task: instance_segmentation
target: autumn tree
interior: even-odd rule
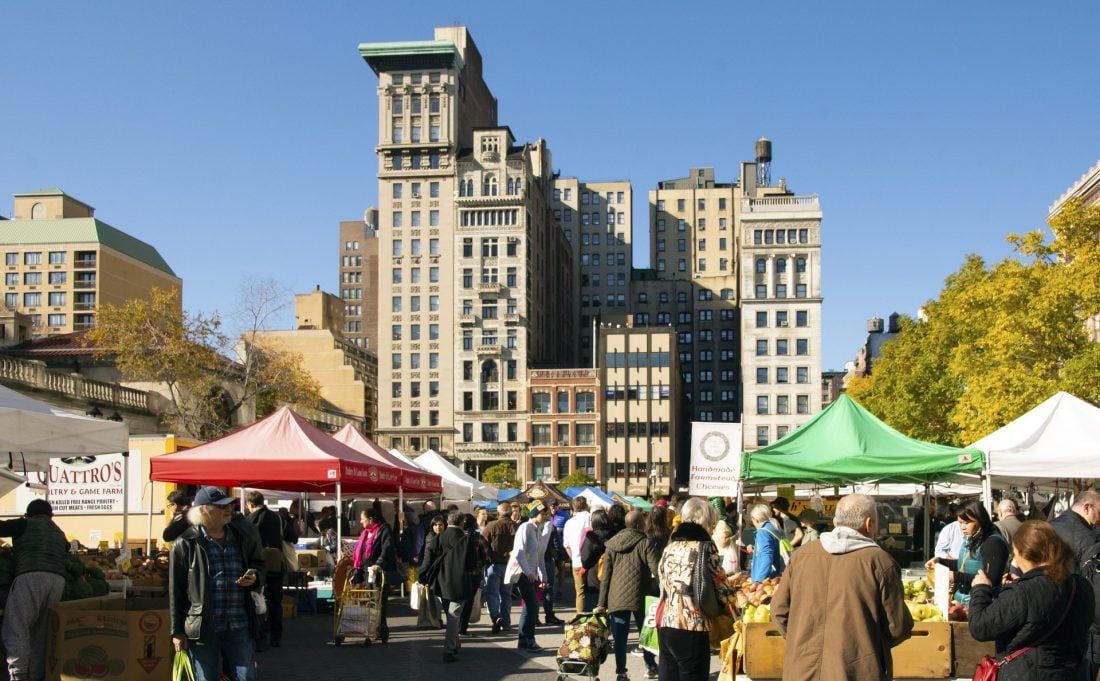
[[[566,489],[570,487],[587,487],[595,484],[596,480],[581,469],[576,469],[560,479],[557,486],[561,489]]]
[[[162,388],[171,405],[163,417],[166,424],[178,433],[194,437],[209,438],[220,436],[231,428],[234,418],[246,404],[257,404],[257,414],[264,415],[260,407],[272,405],[279,401],[315,407],[319,400],[318,384],[301,368],[301,357],[264,346],[261,342],[237,343],[223,331],[221,318],[216,315],[190,314],[183,310],[179,291],[154,288],[148,298],[134,298],[120,305],[104,304],[98,309],[96,326],[87,333],[87,342],[113,355],[116,366],[125,380],[151,384]]]
[[[1087,321],[1100,313],[1100,207],[1085,207],[1073,201],[1050,222],[1051,237],[1040,231],[1007,237],[1017,254],[988,267],[980,257],[969,255],[960,270],[947,279],[938,299],[927,302],[922,320],[903,318],[899,337],[886,343],[870,377],[853,381],[847,392],[897,429],[913,437],[954,445],[969,444],[1007,423],[1062,389],[1094,403],[1100,402],[1100,346],[1089,337]]]

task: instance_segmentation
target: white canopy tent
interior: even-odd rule
[[[416,461],[406,456],[396,449],[389,449],[389,453],[395,457],[412,466],[418,468],[420,468],[416,462]]]
[[[986,453],[986,475],[998,485],[1026,486],[1034,482],[1088,478],[1100,479],[1100,409],[1066,392],[1060,392],[998,430],[970,445]]]
[[[475,479],[448,462],[440,455],[433,450],[429,449],[414,460],[415,465],[425,470],[440,476],[443,481],[443,500],[489,500],[496,501],[498,497],[498,490],[494,487],[481,482]]]

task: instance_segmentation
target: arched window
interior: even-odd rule
[[[499,374],[497,365],[495,361],[491,359],[484,361],[481,367],[481,382],[497,382],[499,379]]]
[[[31,211],[31,219],[42,219],[46,218],[46,208],[45,204],[40,202],[33,204]]]
[[[498,185],[496,177],[490,174],[484,177],[483,181],[482,196],[496,196],[498,192]]]
[[[755,262],[755,269],[756,273],[766,273],[766,260],[763,258],[758,258]]]
[[[804,257],[800,257],[795,260],[796,273],[806,273],[806,260]]]
[[[779,273],[785,273],[787,268],[787,262],[786,258],[779,258],[776,262],[776,271]]]

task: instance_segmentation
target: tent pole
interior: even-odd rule
[[[123,460],[123,492],[122,515],[122,549],[128,548],[128,515],[129,507],[128,503],[129,491],[129,451],[122,452]]]
[[[342,494],[341,481],[337,480],[336,485],[337,515],[336,521],[337,527],[337,562],[342,554],[342,512]]]
[[[988,469],[982,471],[982,497],[983,503],[987,511],[992,518],[992,484]]]
[[[931,493],[930,484],[925,483],[924,488],[924,505],[923,512],[924,519],[923,528],[923,558],[926,562],[931,556],[930,547],[931,536],[930,517],[930,505]]]
[[[150,479],[147,484],[148,498],[147,545],[147,554],[151,555],[153,552],[152,527],[153,507],[153,483]]]

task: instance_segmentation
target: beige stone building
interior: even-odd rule
[[[609,491],[633,495],[666,494],[687,483],[687,476],[676,472],[687,465],[678,456],[684,451],[683,408],[680,377],[682,372],[676,351],[676,333],[671,328],[637,328],[605,326],[599,329],[600,382],[602,386],[603,449],[605,457],[605,475],[601,480]]]
[[[482,466],[508,460],[523,478],[527,440],[527,378],[529,368],[559,365],[572,340],[569,247],[561,232],[553,227],[550,210],[552,171],[545,141],[517,145],[509,129],[497,123],[497,103],[481,75],[481,55],[464,27],[436,28],[433,41],[360,44],[360,53],[379,78],[379,163],[378,272],[379,440],[385,445],[414,455],[429,448]]]
[[[573,366],[592,367],[595,348],[593,329],[600,324],[626,324],[630,316],[630,285],[632,266],[633,191],[629,181],[582,182],[575,178],[559,178],[554,181],[552,210],[554,219],[568,242],[574,266],[572,270],[572,290],[579,292],[572,300],[571,317],[577,321],[575,343],[571,344],[573,351],[569,358]]]
[[[183,283],[154,247],[115,228],[94,217],[94,208],[56,189],[15,194],[13,220],[0,222],[0,248],[4,253],[4,306],[27,315],[30,320],[32,337],[49,336],[88,329],[94,326],[97,307],[106,303],[118,305],[136,297],[146,297],[153,288],[180,289]]]
[[[1084,173],[1079,180],[1069,188],[1049,207],[1048,216],[1048,221],[1057,215],[1068,201],[1079,198],[1085,206],[1100,205],[1100,161]],[[1088,319],[1086,324],[1090,338],[1095,342],[1100,342],[1100,315]]]
[[[378,281],[378,253],[377,224],[378,212],[376,208],[370,208],[365,211],[363,220],[343,221],[339,223],[339,285],[340,297],[344,302],[344,317],[343,336],[354,345],[374,351],[377,347],[379,286]]]
[[[295,329],[262,331],[257,334],[257,342],[264,346],[301,356],[303,368],[320,384],[323,403],[321,411],[330,416],[342,416],[358,424],[361,431],[372,437],[376,436],[378,393],[377,380],[378,366],[377,357],[368,349],[349,342],[342,334],[345,300],[319,289],[312,292],[295,295]],[[312,418],[318,415],[305,414]],[[327,422],[335,423],[330,417]]]

